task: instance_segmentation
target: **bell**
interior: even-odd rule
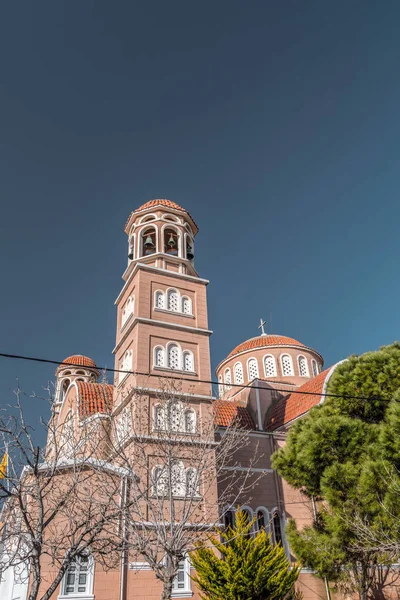
[[[168,246],[169,244],[170,248],[173,248],[175,245],[175,240],[172,234],[170,236],[169,242],[168,240]]]
[[[193,249],[191,245],[188,245],[187,248],[187,259],[189,260],[193,260],[194,256]]]
[[[133,252],[133,248],[132,246],[129,250],[128,257],[129,260],[133,260],[134,255]]]
[[[153,247],[153,241],[150,235],[148,235],[144,243],[144,247],[146,248],[150,248]]]

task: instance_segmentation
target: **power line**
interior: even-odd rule
[[[0,353],[0,358],[5,358],[29,361],[49,364],[69,366],[76,368],[95,368],[100,371],[106,372],[121,373],[143,376],[148,377],[150,376],[162,379],[185,381],[193,383],[205,383],[213,385],[222,386],[227,385],[217,381],[197,379],[167,375],[147,373],[138,371],[131,371],[120,369],[116,369],[108,367],[90,367],[83,365],[62,361],[4,353]],[[368,401],[372,399],[368,397],[355,396],[317,392],[312,392],[299,390],[292,390],[282,389],[274,387],[273,391],[292,394],[297,394],[328,397]],[[244,389],[253,389],[264,390],[269,389],[261,386],[230,383],[228,387],[234,387]],[[274,384],[272,380],[262,380],[267,383]],[[378,397],[374,396],[374,399],[383,399]]]

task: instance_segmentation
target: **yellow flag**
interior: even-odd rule
[[[8,460],[8,456],[7,453],[5,453],[2,460],[1,459],[0,468],[0,479],[2,479],[6,477],[7,473]]]

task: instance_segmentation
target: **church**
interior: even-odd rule
[[[271,533],[272,543],[282,543],[288,556],[294,561],[285,538],[285,522],[294,517],[300,527],[311,522],[313,513],[309,500],[292,488],[273,471],[270,460],[272,453],[284,444],[290,425],[323,400],[327,384],[336,366],[325,368],[323,358],[318,351],[289,336],[264,333],[264,322],[260,326],[260,335],[241,342],[219,362],[215,375],[211,373],[207,303],[207,280],[199,276],[195,268],[195,238],[199,228],[192,216],[182,207],[166,198],[147,201],[130,214],[124,229],[128,239],[127,266],[122,276],[123,286],[115,301],[117,310],[114,382],[104,385],[100,380],[100,373],[93,359],[79,354],[67,357],[56,371],[56,395],[52,417],[60,423],[80,421],[110,414],[116,417],[122,429],[129,432],[133,407],[122,399],[121,389],[129,387],[148,387],[153,427],[159,422],[156,394],[161,376],[180,377],[183,393],[190,393],[191,403],[183,418],[183,429],[187,434],[194,430],[198,418],[212,410],[221,432],[236,419],[247,430],[251,446],[263,457],[256,468],[248,465],[248,452],[241,459],[242,470],[253,469],[264,475],[249,500],[239,506],[255,521],[255,528],[264,528]],[[82,561],[67,572],[52,598],[56,600],[157,600],[160,596],[160,583],[150,568],[130,564],[108,572]],[[199,593],[191,579],[189,558],[179,563],[179,570],[173,584],[172,597],[200,599]],[[297,583],[306,600],[328,597],[325,584],[304,568]],[[26,599],[27,589],[12,583],[10,579],[0,583],[1,600]],[[224,515],[225,523],[232,523],[238,506],[231,506]],[[218,380],[218,398],[213,397],[211,381]],[[219,494],[218,481],[214,493]]]

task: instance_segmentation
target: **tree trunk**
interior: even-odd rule
[[[38,560],[36,556],[31,561],[32,576],[31,580],[32,582],[29,593],[28,600],[37,600],[38,595],[39,591],[39,587],[41,582],[41,569],[40,560]]]
[[[360,592],[359,597],[360,595],[360,600],[367,600],[368,594],[368,579],[367,575],[368,566],[363,563],[361,567],[361,571]]]
[[[170,600],[172,592],[173,580],[163,581],[163,589],[162,593],[161,598],[160,600]]]

